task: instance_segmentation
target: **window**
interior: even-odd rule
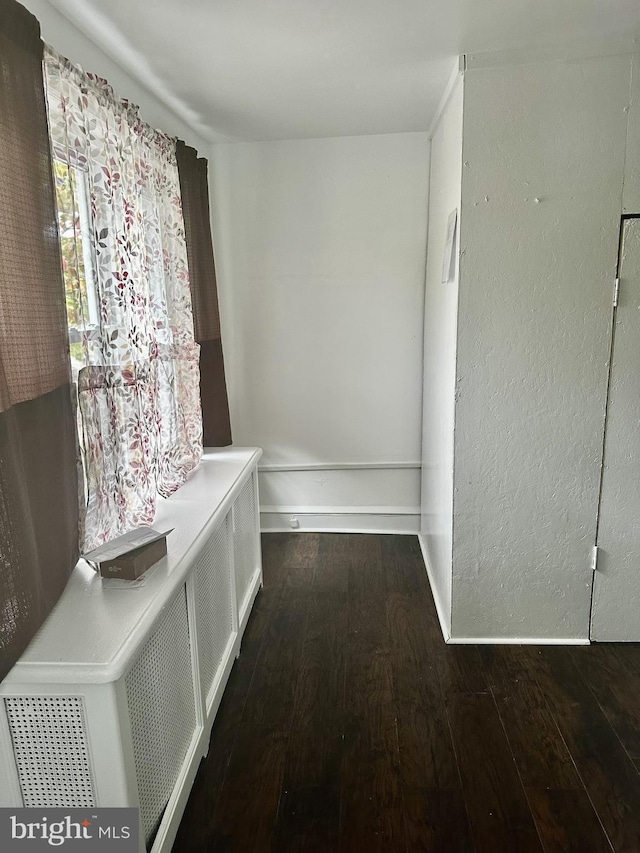
[[[73,373],[77,384],[87,499],[81,539],[85,551],[154,518],[157,494],[167,496],[181,486],[202,455],[202,420],[199,389],[199,345],[195,342],[184,222],[176,157],[176,141],[143,123],[135,106],[118,99],[107,82],[86,73],[46,47],[45,74],[51,147],[53,154]]]
[[[79,369],[92,362],[88,354],[99,339],[99,313],[94,271],[90,248],[90,210],[86,180],[86,173],[55,159],[53,165],[63,268],[71,360],[73,379],[77,383]]]

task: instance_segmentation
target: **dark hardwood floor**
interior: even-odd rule
[[[209,754],[200,767],[174,848],[175,853],[322,851],[431,851],[435,853],[525,853],[542,850],[548,853],[640,853],[640,645],[575,647],[491,646],[447,646],[443,642],[416,537],[338,534],[268,534],[263,537],[264,587],[258,597],[213,730]]]

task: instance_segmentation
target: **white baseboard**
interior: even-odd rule
[[[373,533],[411,535],[418,535],[420,522],[419,507],[321,507],[299,506],[262,506],[261,511],[261,532],[322,532]],[[292,517],[297,521],[297,526],[292,526]]]
[[[450,643],[450,614],[446,613],[444,606],[440,598],[427,554],[426,547],[423,534],[419,534],[418,537],[433,597],[444,641],[446,643]]]
[[[446,642],[450,644],[494,645],[590,645],[590,640],[586,638],[541,638],[519,637],[514,638],[496,637],[450,637]]]
[[[422,464],[418,461],[381,461],[377,462],[311,462],[289,463],[271,463],[265,462],[259,465],[259,472],[270,473],[322,471],[357,470],[379,470],[420,469]]]

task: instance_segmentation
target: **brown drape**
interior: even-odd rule
[[[232,441],[221,337],[214,256],[210,224],[207,159],[198,158],[196,150],[179,141],[176,152],[180,181],[194,319],[195,340],[200,344],[200,390],[203,418],[203,444],[211,447],[231,445]]]
[[[43,49],[37,20],[14,0],[0,0],[0,679],[4,677],[43,622],[63,590],[78,557],[78,507],[77,446],[72,401],[64,294],[42,74]]]

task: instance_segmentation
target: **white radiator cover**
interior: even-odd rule
[[[143,585],[128,589],[109,587],[81,560],[49,619],[0,687],[0,806],[63,807],[135,806],[140,808],[141,850],[165,853],[171,848],[200,759],[206,754],[211,728],[256,595],[262,582],[257,477],[259,448],[206,451],[202,464],[178,492],[160,505],[154,525],[159,529],[176,528],[168,538],[168,556],[149,572]]]

